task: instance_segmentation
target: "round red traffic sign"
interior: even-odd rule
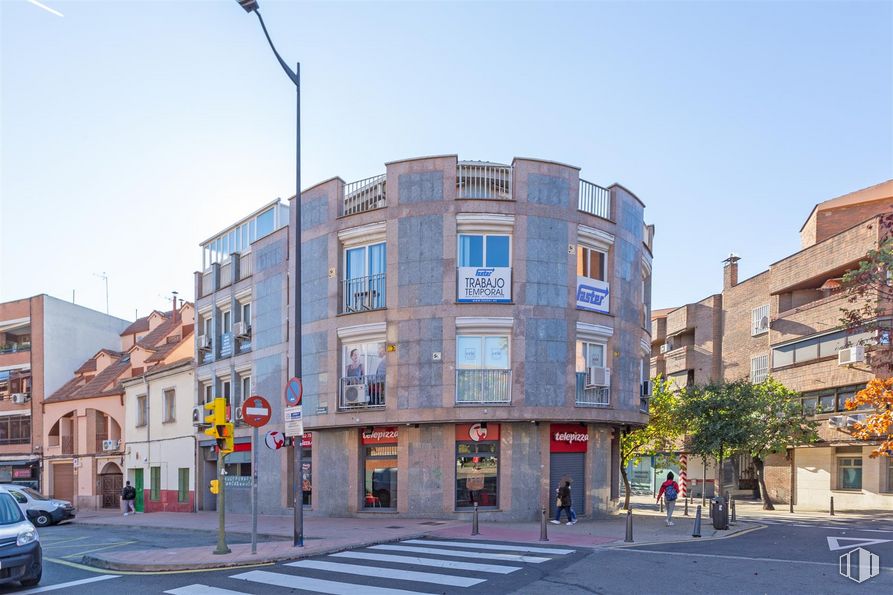
[[[302,380],[296,377],[294,377],[289,380],[285,393],[285,399],[289,406],[297,406],[301,404],[303,391]]]
[[[242,418],[248,425],[259,428],[265,425],[270,421],[272,413],[272,409],[269,402],[264,398],[260,396],[252,396],[245,400],[242,406]]]

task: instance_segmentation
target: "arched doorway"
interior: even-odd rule
[[[99,475],[101,502],[101,508],[120,508],[120,496],[123,485],[123,473],[119,466],[112,462],[107,462],[101,471]]]

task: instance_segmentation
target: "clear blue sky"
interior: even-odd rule
[[[655,308],[694,301],[721,289],[721,260],[732,250],[740,254],[742,279],[799,248],[798,230],[816,202],[893,178],[893,13],[890,2],[408,3],[260,2],[271,34],[288,62],[301,61],[303,74],[303,178],[305,187],[337,174],[349,181],[383,172],[386,160],[454,152],[462,158],[509,162],[515,156],[546,158],[581,166],[583,177],[598,184],[622,183],[645,201],[647,221],[656,224],[654,292]],[[294,93],[267,46],[255,18],[244,13],[233,0],[190,2],[84,2],[41,0],[64,14],[62,19],[24,0],[1,0],[0,180],[0,301],[44,292],[104,310],[103,282],[94,273],[109,272],[112,313],[127,318],[163,307],[171,289],[192,300],[194,271],[201,266],[199,242],[271,199],[294,192]]]

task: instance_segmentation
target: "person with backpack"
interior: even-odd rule
[[[666,522],[666,526],[673,526],[672,517],[679,491],[679,485],[674,479],[674,474],[668,471],[666,480],[661,486],[657,498],[658,502],[663,495],[665,501],[667,517]]]
[[[132,513],[135,514],[135,510],[134,501],[136,497],[136,491],[134,487],[130,485],[130,481],[127,481],[125,486],[122,491],[122,508],[124,511],[124,516],[127,516]]]

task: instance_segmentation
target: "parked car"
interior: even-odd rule
[[[33,524],[27,520],[11,494],[0,488],[0,570],[0,584],[18,581],[24,586],[29,587],[37,585],[42,578],[42,549],[40,545],[38,533]]]
[[[14,484],[0,484],[0,489],[4,490],[12,496],[21,508],[23,514],[37,527],[43,527],[71,519],[75,517],[75,509],[69,501],[49,498],[30,488]]]

